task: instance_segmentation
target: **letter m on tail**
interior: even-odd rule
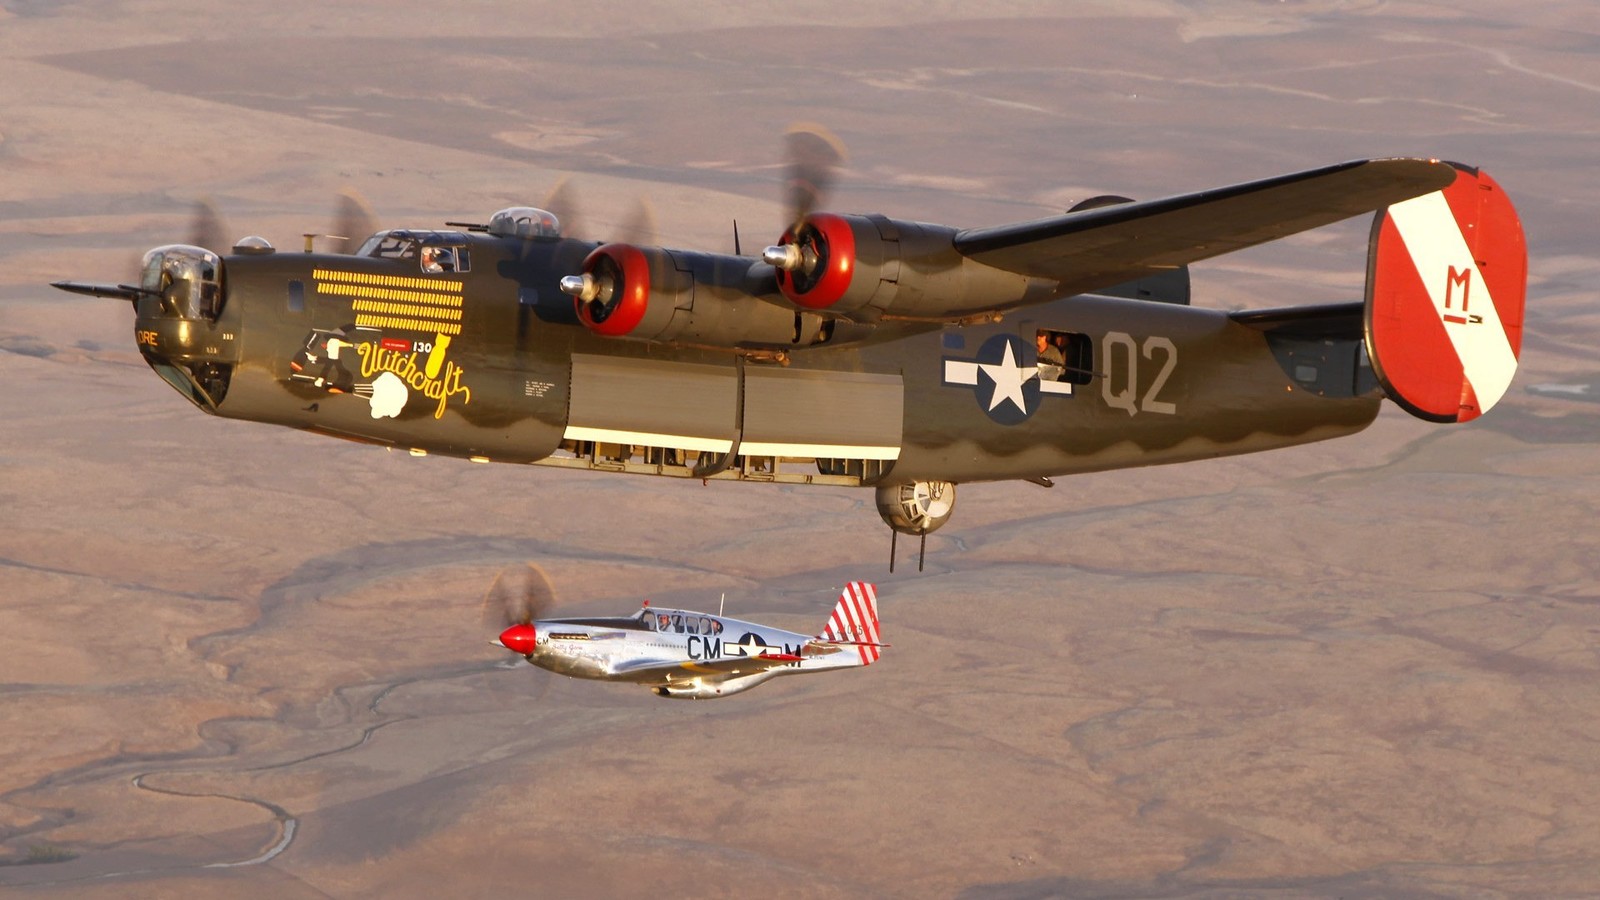
[[[879,617],[874,585],[860,582],[851,582],[845,586],[827,624],[820,637],[833,643],[854,645],[860,656],[860,665],[869,665],[878,659],[884,646],[881,642],[879,628]]]

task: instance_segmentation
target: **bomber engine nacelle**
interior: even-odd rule
[[[826,317],[780,305],[771,272],[749,258],[613,243],[595,248],[585,260],[579,274],[563,277],[559,287],[574,298],[576,313],[582,324],[597,334],[610,337],[713,347],[795,347],[813,344],[826,337]]]
[[[947,226],[894,220],[882,216],[812,213],[785,232],[779,244],[765,249],[762,259],[777,270],[777,284],[786,299],[798,307],[863,322],[889,318],[913,320],[950,321],[1051,298],[1052,283],[991,267],[964,257],[953,245],[957,229]]]

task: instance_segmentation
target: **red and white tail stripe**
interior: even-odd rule
[[[880,640],[878,611],[874,585],[861,582],[851,582],[845,586],[829,620],[820,637],[831,642],[856,645],[862,665],[869,665],[880,657],[883,645]]]
[[[1488,410],[1506,393],[1516,369],[1521,341],[1527,265],[1523,232],[1515,210],[1497,183],[1485,173],[1458,165],[1455,183],[1443,190],[1391,206],[1378,217],[1374,228],[1366,310],[1368,351],[1375,373],[1391,399],[1420,418],[1443,422],[1465,422]]]

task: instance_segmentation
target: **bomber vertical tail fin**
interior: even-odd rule
[[[1487,173],[1452,163],[1458,172],[1452,186],[1389,207],[1377,215],[1372,233],[1365,314],[1365,341],[1375,374],[1390,398],[1417,417],[1438,422],[1464,422],[1486,412],[1506,393],[1517,365],[1521,342],[1527,270],[1526,250],[1520,221],[1508,197]]]
[[[881,643],[875,586],[869,583],[851,582],[845,586],[826,626],[818,637],[832,643],[853,645],[860,655],[860,665],[869,665],[877,660],[886,645]]]

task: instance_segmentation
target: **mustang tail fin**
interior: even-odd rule
[[[878,607],[873,583],[851,582],[845,586],[826,626],[819,637],[829,643],[853,645],[860,654],[860,665],[869,665],[878,659],[885,645],[880,642]]]
[[[1499,185],[1484,172],[1454,163],[1456,180],[1444,189],[1387,207],[1376,218],[1372,233],[1365,310],[1365,341],[1373,370],[1389,397],[1415,416],[1435,422],[1467,422],[1491,408],[1506,393],[1516,368],[1521,344],[1527,268],[1525,240],[1517,213]]]

